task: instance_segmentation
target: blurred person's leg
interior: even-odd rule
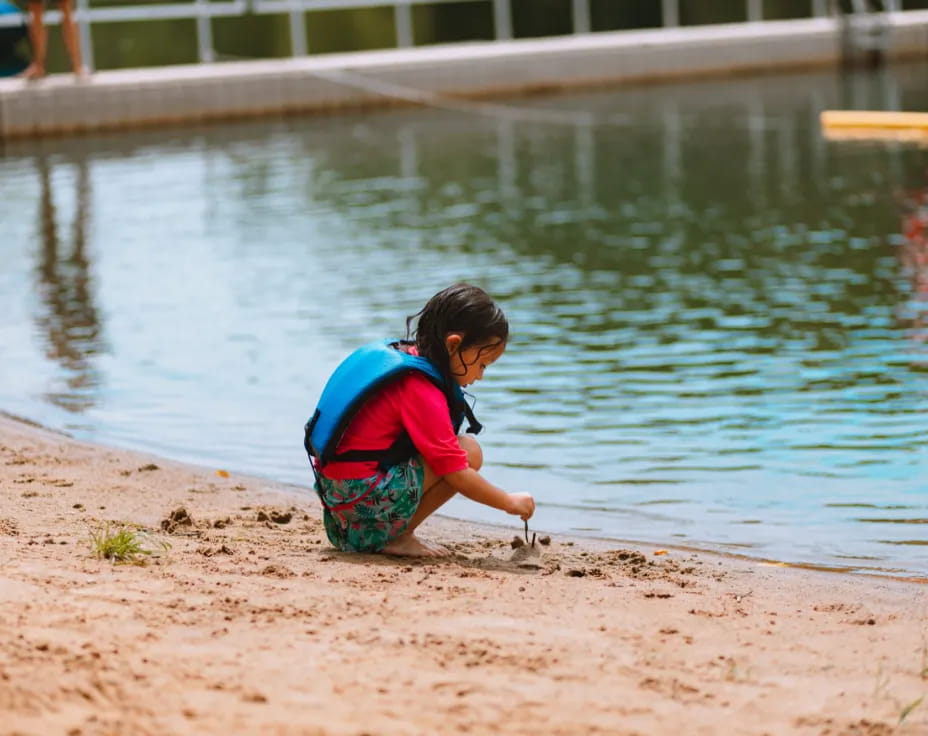
[[[47,45],[47,33],[43,21],[43,5],[42,0],[30,0],[28,4],[29,23],[28,31],[32,53],[32,61],[21,75],[28,79],[36,79],[45,75],[45,64]]]
[[[71,65],[72,70],[77,76],[82,77],[86,75],[86,70],[82,65],[80,45],[77,27],[73,17],[73,7],[72,0],[60,0],[59,5],[62,14],[61,25],[62,36]]]

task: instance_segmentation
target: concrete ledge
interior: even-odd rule
[[[833,17],[801,20],[617,32],[503,42],[473,43],[285,59],[165,67],[99,72],[87,81],[75,81],[71,75],[56,75],[35,83],[16,79],[0,80],[0,138],[24,137],[297,112],[404,104],[428,104],[442,97],[478,97],[634,81],[728,74],[834,64],[840,60],[840,27]],[[928,10],[891,13],[891,57],[928,56]]]

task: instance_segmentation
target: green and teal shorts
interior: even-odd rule
[[[361,479],[335,480],[318,475],[315,487],[323,503],[323,519],[329,541],[339,550],[370,553],[380,552],[386,544],[403,533],[422,500],[424,479],[424,467],[420,459],[416,457],[370,477]]]

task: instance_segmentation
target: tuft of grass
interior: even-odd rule
[[[898,725],[901,725],[903,721],[907,718],[910,713],[922,703],[924,696],[922,696],[908,705],[902,709],[897,726]]]
[[[135,564],[140,565],[159,548],[164,551],[170,548],[170,543],[152,540],[145,532],[122,525],[114,528],[111,524],[107,523],[102,527],[89,532],[92,553],[99,559],[108,559],[116,563]]]

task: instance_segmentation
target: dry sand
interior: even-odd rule
[[[59,434],[0,416],[0,732],[7,734],[531,734],[818,734],[841,735],[928,734],[928,653],[928,587],[919,583],[782,568],[672,549],[668,552],[554,538],[533,568],[520,567],[509,544],[514,532],[433,518],[423,526],[423,536],[453,545],[454,558],[429,562],[336,553],[324,539],[316,498],[296,488],[77,442]],[[88,534],[106,522],[141,526],[172,546],[140,567],[94,558]]]

